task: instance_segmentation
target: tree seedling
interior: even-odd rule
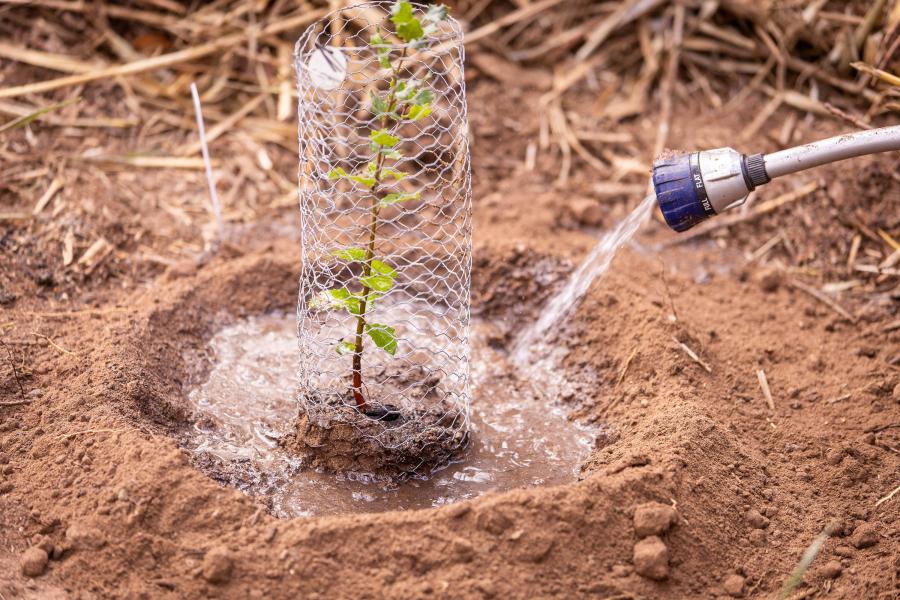
[[[379,217],[385,207],[417,200],[422,196],[420,191],[412,192],[396,190],[394,185],[407,175],[391,165],[403,157],[398,147],[402,141],[397,132],[401,125],[428,118],[435,95],[427,86],[427,78],[401,77],[402,67],[409,51],[424,47],[447,15],[447,7],[431,5],[421,17],[417,17],[410,3],[404,0],[393,3],[390,19],[394,26],[394,35],[404,43],[400,46],[389,43],[378,29],[372,36],[369,42],[388,83],[385,92],[370,91],[370,101],[373,120],[378,126],[370,131],[368,138],[372,158],[361,171],[351,173],[340,167],[331,168],[327,178],[333,181],[346,180],[370,198],[368,238],[364,245],[339,248],[332,251],[333,258],[349,265],[357,262],[361,267],[361,275],[349,284],[325,290],[312,300],[313,307],[323,310],[344,310],[355,318],[355,331],[351,340],[343,339],[335,346],[336,353],[343,355],[352,354],[351,391],[358,409],[375,418],[396,418],[396,411],[371,409],[363,392],[362,367],[366,335],[380,349],[393,356],[399,348],[394,326],[371,321],[368,317],[377,300],[393,288],[400,273],[377,256]]]

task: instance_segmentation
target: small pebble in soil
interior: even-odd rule
[[[668,556],[668,550],[666,546],[660,538],[655,536],[650,536],[636,543],[633,550],[633,560],[635,572],[644,577],[655,580],[662,580],[667,578],[669,573]]]
[[[202,567],[202,575],[204,579],[210,583],[217,584],[223,584],[230,580],[233,569],[233,560],[229,551],[223,546],[216,546],[207,552],[204,557]]]
[[[47,552],[41,548],[37,547],[31,547],[22,554],[20,561],[21,570],[22,574],[28,577],[36,577],[42,575],[46,568],[49,558]]]
[[[759,278],[759,283],[762,290],[767,293],[771,293],[777,291],[781,284],[782,280],[782,275],[780,271],[776,269],[768,270],[761,274]]]
[[[665,504],[654,502],[639,505],[635,508],[634,517],[634,524],[635,534],[639,537],[643,538],[651,535],[659,535],[664,533],[676,523],[678,518],[676,511],[673,507]]]
[[[854,547],[858,549],[864,549],[876,545],[878,542],[878,536],[877,532],[873,526],[868,524],[862,524],[856,528],[851,536],[850,540]]]
[[[744,590],[745,582],[744,577],[738,574],[732,574],[723,580],[723,589],[729,596],[737,598],[744,596]]]
[[[839,561],[835,560],[831,560],[824,565],[822,569],[822,575],[827,579],[835,579],[841,575],[843,571],[843,567]]]
[[[596,227],[602,224],[603,220],[603,212],[600,205],[597,201],[585,198],[579,198],[571,201],[570,207],[574,217],[582,225],[592,227]]]

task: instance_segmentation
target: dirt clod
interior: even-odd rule
[[[24,552],[20,559],[20,565],[22,574],[28,577],[37,577],[43,574],[46,568],[49,558],[47,552],[41,548],[37,547],[31,547]]]
[[[751,544],[755,547],[761,547],[766,544],[767,538],[765,531],[759,529],[755,529],[750,532],[748,537]]]
[[[662,580],[667,578],[669,574],[669,564],[668,549],[662,540],[658,537],[654,536],[650,536],[634,544],[633,557],[635,572],[644,577],[655,580]]]
[[[854,547],[858,549],[864,549],[876,545],[878,542],[878,533],[872,525],[866,524],[862,524],[856,528],[850,538],[850,540]]]
[[[222,584],[228,582],[232,575],[234,564],[230,551],[225,546],[216,546],[207,552],[204,557],[202,567],[202,576],[208,582],[214,584]]]
[[[103,533],[98,529],[84,523],[73,523],[67,529],[65,534],[66,538],[75,549],[84,550],[94,550],[102,547],[105,543],[105,539]]]
[[[635,534],[641,538],[653,535],[660,535],[666,532],[676,523],[678,518],[675,509],[671,506],[656,502],[652,502],[637,506],[634,515],[634,524]]]
[[[755,529],[763,529],[767,528],[769,524],[769,519],[765,518],[758,510],[752,509],[746,513],[746,520],[749,526]]]
[[[573,200],[570,207],[575,218],[580,224],[591,227],[595,227],[601,225],[603,220],[603,213],[598,202],[590,199],[582,198]]]
[[[838,560],[832,560],[825,563],[822,569],[822,575],[827,579],[835,579],[841,575],[843,571],[843,566]]]
[[[768,269],[759,276],[759,284],[762,291],[766,293],[772,293],[778,290],[781,285],[783,280],[783,276],[780,270],[776,269]]]
[[[723,582],[723,589],[730,597],[741,598],[744,594],[745,578],[738,574],[732,574],[725,578]]]
[[[836,556],[848,558],[852,557],[855,553],[854,549],[849,546],[843,545],[837,545],[833,551]]]

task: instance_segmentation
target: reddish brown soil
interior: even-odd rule
[[[820,177],[822,190],[761,218],[656,254],[647,248],[678,239],[655,221],[638,237],[644,251],[624,250],[604,280],[597,282],[557,340],[569,350],[562,367],[581,393],[563,398],[575,419],[602,425],[604,431],[577,484],[493,495],[438,510],[286,520],[272,518],[256,501],[201,474],[173,439],[187,422],[184,389],[209,367],[199,357],[215,329],[244,315],[294,308],[298,271],[294,208],[261,207],[215,256],[189,257],[202,246],[199,230],[158,209],[157,199],[182,198],[202,208],[204,183],[199,171],[173,178],[152,173],[102,175],[89,168],[61,192],[82,251],[101,233],[116,249],[93,271],[60,262],[62,229],[46,216],[20,223],[0,223],[0,331],[12,358],[0,366],[0,403],[0,431],[0,598],[421,598],[725,598],[731,592],[753,598],[773,598],[813,538],[831,523],[835,527],[794,598],[886,599],[900,597],[900,495],[875,505],[900,483],[900,338],[897,276],[866,278],[836,299],[857,318],[852,322],[794,286],[863,278],[844,266],[854,232],[862,231],[861,252],[881,259],[891,251],[877,229],[900,239],[900,201],[896,155],[884,155],[774,183],[762,200]],[[580,163],[566,186],[556,185],[559,157],[546,152],[535,171],[524,171],[525,145],[537,137],[537,93],[526,89],[507,96],[488,78],[475,78],[470,89],[476,195],[475,310],[513,333],[534,316],[544,298],[596,240],[597,229],[580,225],[576,209],[584,198],[600,204],[602,226],[612,226],[640,197],[599,200],[592,190],[601,177]],[[687,148],[732,144],[749,152],[777,148],[769,137],[738,145],[733,133],[756,116],[759,98],[726,118],[678,99],[670,145]],[[634,565],[660,546],[652,538],[634,550],[647,525],[635,508],[653,502],[673,507],[677,517],[657,534],[668,553],[668,569],[658,581],[637,574]],[[629,152],[647,162],[657,127],[650,113],[621,127],[636,136]],[[65,155],[65,144],[37,127],[34,148],[16,131],[22,165],[44,152]],[[797,142],[848,129],[845,124],[826,119],[798,124]],[[25,551],[39,545],[51,558],[42,576],[26,577],[19,566]],[[31,210],[34,197],[4,196],[4,210]],[[745,258],[781,231],[786,239],[758,260]],[[762,368],[771,388],[773,408],[764,399],[756,374]],[[294,160],[285,149],[275,164],[289,178]],[[118,193],[119,185],[153,198],[144,204]],[[173,257],[168,266],[147,258],[151,250]],[[712,372],[691,359],[680,344],[692,349]],[[189,240],[182,255],[172,248],[172,240]],[[14,364],[28,403],[20,400]]]

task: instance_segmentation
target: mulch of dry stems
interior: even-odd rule
[[[195,81],[200,91],[226,223],[254,221],[294,205],[295,93],[291,63],[292,42],[304,27],[340,3],[215,1],[190,11],[182,4],[163,0],[127,4],[59,2],[27,7],[17,0],[0,0],[0,31],[7,41],[0,44],[0,113],[11,117],[0,139],[0,215],[5,249],[19,257],[19,268],[0,272],[0,287],[10,287],[11,280],[32,280],[37,293],[59,284],[66,292],[119,273],[142,279],[201,251],[213,232],[189,88]],[[562,187],[579,171],[599,182],[592,191],[601,198],[640,197],[651,158],[678,141],[670,136],[673,103],[693,104],[721,116],[749,101],[763,103],[755,118],[737,134],[735,145],[785,146],[794,142],[798,123],[815,119],[833,121],[845,128],[870,127],[898,108],[896,70],[900,31],[900,7],[884,2],[755,2],[735,0],[694,5],[646,0],[606,3],[543,0],[534,3],[458,2],[452,12],[468,26],[469,78],[496,78],[509,89],[538,88],[538,129],[521,142],[526,171],[553,165]],[[810,274],[846,273],[867,285],[896,279],[898,241],[889,232],[897,223],[850,214],[842,228],[844,255],[803,267]],[[652,115],[656,132],[651,146],[642,146],[629,125]],[[15,121],[49,107],[36,126],[15,130]],[[731,219],[700,230],[702,235],[744,219]],[[775,129],[771,122],[787,108],[787,118]],[[803,249],[796,249],[793,267],[802,262]],[[764,204],[742,216],[755,219]]]

